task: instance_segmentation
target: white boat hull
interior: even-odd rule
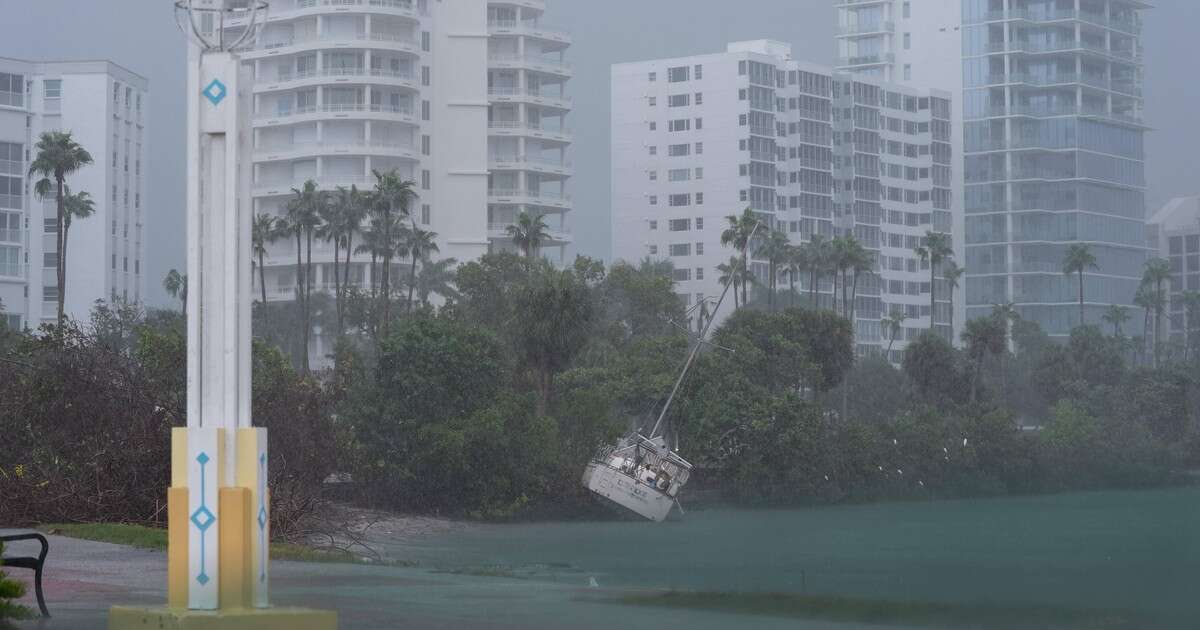
[[[642,482],[609,466],[593,461],[586,467],[583,478],[583,483],[588,489],[645,518],[657,522],[661,522],[666,519],[675,503],[675,499],[652,486]]]

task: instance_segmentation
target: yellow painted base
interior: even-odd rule
[[[338,625],[336,612],[297,608],[237,609],[215,611],[199,611],[169,608],[142,608],[117,606],[109,609],[108,630],[336,630]]]

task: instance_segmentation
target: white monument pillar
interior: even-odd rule
[[[252,41],[266,19],[267,3],[263,0],[177,0],[176,16],[189,41],[187,88],[187,248],[189,283],[188,304],[187,427],[172,431],[171,485],[168,498],[168,607],[147,609],[115,607],[110,611],[109,628],[186,627],[286,628],[290,630],[325,630],[338,627],[335,612],[269,607],[269,509],[267,429],[251,427],[251,226],[249,128],[240,124],[250,118],[250,70],[238,58],[237,50]]]

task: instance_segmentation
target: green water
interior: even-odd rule
[[[604,522],[485,525],[386,549],[389,555],[416,560],[424,566],[489,573],[580,584],[593,577],[603,587],[663,588],[712,591],[751,591],[1017,606],[1043,605],[1072,608],[1137,610],[1178,619],[1200,619],[1200,529],[1200,487],[1137,492],[1108,492],[990,500],[887,504],[789,510],[710,510],[690,512],[683,521],[666,523]]]

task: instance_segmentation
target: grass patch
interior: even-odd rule
[[[1162,619],[1151,618],[1141,612],[1017,605],[1004,607],[987,604],[957,604],[914,601],[881,600],[770,593],[698,592],[669,592],[622,596],[617,602],[634,605],[657,606],[752,615],[760,615],[886,625],[915,625],[944,628],[971,628],[990,629],[1029,628],[1138,630],[1175,627]]]
[[[160,551],[166,551],[168,542],[167,530],[136,525],[104,523],[84,524],[73,524],[47,524],[38,528],[44,533],[86,540],[131,546],[136,548]],[[318,563],[331,563],[398,566],[415,566],[414,564],[399,562],[377,562],[344,552],[322,550],[289,543],[270,543],[270,557],[275,560]]]
[[[434,573],[480,577],[508,578],[517,579],[525,579],[512,569],[498,565],[492,566],[466,567],[459,568],[441,569],[434,571]]]

